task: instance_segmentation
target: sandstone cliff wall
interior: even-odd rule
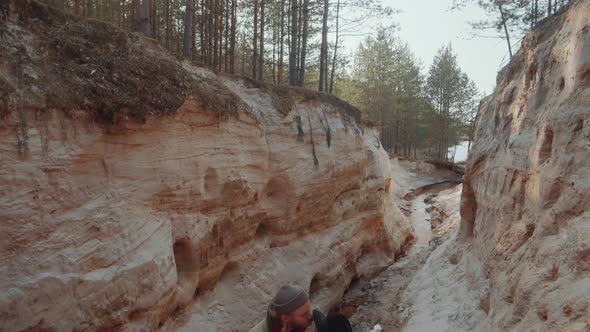
[[[316,305],[324,309],[336,304],[352,279],[381,269],[401,254],[412,235],[411,227],[393,203],[390,162],[373,131],[358,123],[358,111],[336,99],[302,90],[279,89],[234,77],[219,77],[207,70],[177,61],[142,37],[124,33],[98,21],[86,21],[49,10],[34,1],[10,1],[1,6],[3,33],[0,49],[0,229],[0,330],[173,329],[180,327],[197,331],[243,330],[262,318],[269,299],[281,283],[296,282],[309,289]]]
[[[521,49],[499,75],[495,93],[483,103],[480,111],[475,142],[468,161],[463,190],[461,212],[462,216],[461,237],[472,245],[472,251],[482,263],[482,270],[489,282],[489,290],[481,299],[481,308],[488,314],[484,326],[488,330],[588,331],[590,327],[590,184],[590,1],[573,1],[568,9],[541,22],[524,40]]]

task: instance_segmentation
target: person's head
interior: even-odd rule
[[[286,326],[295,331],[305,330],[313,321],[311,303],[307,294],[301,287],[293,285],[286,285],[281,287],[273,299],[270,305],[270,310],[272,315],[282,326]]]

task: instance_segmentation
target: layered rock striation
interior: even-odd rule
[[[463,188],[461,212],[462,220],[460,237],[472,245],[472,251],[482,264],[482,272],[489,282],[489,292],[482,297],[482,307],[487,316],[483,326],[487,330],[508,330],[587,331],[590,327],[590,162],[590,1],[573,1],[566,10],[543,21],[525,37],[519,52],[499,74],[495,93],[483,102],[479,115],[475,143],[469,157]]]
[[[460,226],[451,239],[436,249],[410,283],[400,300],[406,322],[405,331],[590,331],[590,166],[590,1],[571,1],[565,10],[544,20],[526,36],[519,51],[505,68],[498,74],[496,91],[482,102],[478,116],[474,143],[470,153],[463,182],[460,211],[461,219]]]
[[[184,328],[201,331],[245,330],[263,317],[267,302],[282,282],[296,282],[308,289],[316,305],[325,310],[336,305],[352,280],[384,268],[402,254],[412,237],[412,227],[392,202],[390,162],[373,131],[360,125],[358,111],[334,98],[299,89],[278,88],[231,76],[219,76],[205,69],[181,63],[148,40],[97,21],[87,21],[56,12],[33,0],[2,2],[0,61],[0,329],[21,330],[143,330]]]

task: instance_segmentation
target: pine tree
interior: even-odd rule
[[[462,72],[457,63],[457,59],[450,44],[441,47],[436,55],[430,68],[427,80],[427,84],[428,94],[436,112],[440,126],[436,129],[435,136],[436,140],[435,155],[437,160],[443,162],[447,162],[447,150],[450,144],[450,133],[453,117],[460,109],[460,106],[465,103],[466,95],[466,91],[469,80],[466,75]]]
[[[328,20],[329,0],[324,0],[324,5],[322,23],[322,35],[320,51],[319,81],[319,85],[318,90],[324,92],[327,79],[327,75],[328,58],[327,54],[328,50],[328,41],[327,37],[328,31]]]

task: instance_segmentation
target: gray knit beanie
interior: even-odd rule
[[[272,300],[270,307],[271,310],[278,314],[290,314],[298,308],[307,302],[309,298],[304,289],[299,286],[293,285],[283,285],[279,290]]]

